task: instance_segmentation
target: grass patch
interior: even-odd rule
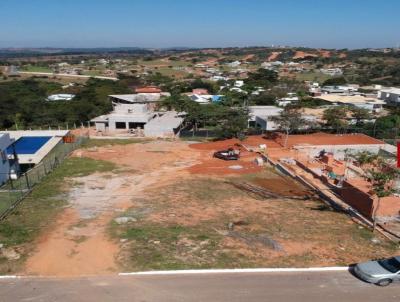
[[[13,261],[9,261],[5,263],[0,261],[0,273],[9,273],[17,270],[23,263],[26,254],[34,248],[30,245],[38,236],[43,228],[49,227],[53,223],[55,215],[66,205],[66,198],[65,191],[70,177],[76,177],[89,175],[96,172],[106,172],[113,171],[116,167],[113,163],[85,158],[68,158],[62,164],[49,174],[38,184],[34,187],[32,191],[10,215],[4,220],[0,222],[0,243],[2,243],[7,247],[17,247],[24,252],[20,260]]]
[[[129,256],[125,258],[121,264],[124,270],[162,270],[177,269],[200,268],[208,268],[215,265],[215,259],[211,256],[222,237],[216,233],[210,234],[206,229],[200,226],[192,227],[177,225],[144,224],[127,227],[122,231],[119,226],[114,224],[111,228],[114,236],[129,241],[128,252]]]
[[[88,148],[99,147],[108,146],[121,145],[125,145],[139,143],[145,143],[150,141],[150,139],[146,139],[146,138],[141,139],[137,138],[139,139],[90,139],[86,142],[81,145],[81,148]]]
[[[27,65],[22,68],[22,71],[31,72],[36,72],[51,73],[54,71],[48,67],[40,66],[31,65]]]
[[[188,136],[182,137],[181,135],[180,139],[181,141],[185,141],[202,142],[210,142],[215,140],[217,138],[215,137],[196,137]]]
[[[297,80],[302,81],[316,81],[321,83],[331,78],[333,78],[333,76],[327,75],[320,72],[305,72],[301,73],[296,73],[295,76]]]

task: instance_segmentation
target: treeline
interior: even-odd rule
[[[76,97],[70,101],[62,101],[50,102],[45,100],[50,94],[59,93],[66,93],[62,89],[60,84],[56,83],[37,80],[30,79],[21,81],[12,81],[0,83],[0,129],[16,128],[23,129],[36,127],[57,126],[64,123],[74,124],[87,121],[96,116],[107,113],[112,109],[107,97],[109,94],[130,93],[131,91],[125,83],[120,81],[114,82],[115,81],[92,79],[88,80],[84,86],[76,87],[73,92],[76,93]]]

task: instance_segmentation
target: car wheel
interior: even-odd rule
[[[383,280],[379,280],[376,284],[380,286],[387,286],[391,284],[392,282],[392,280],[390,279],[381,279]]]

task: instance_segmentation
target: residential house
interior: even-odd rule
[[[232,61],[234,62],[230,62],[226,64],[228,66],[232,68],[233,68],[237,67],[241,65],[241,62],[239,61]]]
[[[360,95],[342,95],[328,94],[324,94],[319,96],[313,97],[315,98],[324,100],[333,104],[348,105],[352,106],[366,109],[373,112],[379,112],[383,109],[384,101],[371,97],[367,97]]]
[[[188,95],[191,100],[201,104],[207,104],[213,102],[218,102],[222,100],[223,95],[219,95],[201,94],[190,94]]]
[[[379,99],[384,101],[388,104],[391,105],[400,106],[400,88],[385,88],[387,89],[383,89],[378,92],[378,97]]]
[[[46,100],[49,101],[68,101],[72,100],[75,96],[74,94],[55,94],[48,96]]]
[[[183,121],[182,114],[179,114],[174,111],[161,112],[157,111],[157,103],[161,102],[161,97],[160,93],[143,93],[134,95],[110,95],[109,97],[113,105],[113,110],[111,113],[97,117],[91,120],[95,125],[97,131],[103,133],[131,133],[140,136],[170,136],[178,134],[181,125]]]
[[[327,75],[334,76],[338,76],[343,75],[343,73],[342,69],[338,68],[330,68],[326,69],[320,69],[320,72]]]
[[[275,116],[279,116],[284,109],[274,106],[248,106],[249,114],[248,127],[252,127],[259,128],[263,130],[271,131],[277,129],[277,125],[273,122],[271,118]]]

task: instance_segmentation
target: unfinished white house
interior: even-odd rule
[[[95,125],[97,132],[108,134],[117,133],[129,133],[137,136],[160,137],[169,137],[178,135],[183,121],[183,116],[174,111],[160,112],[156,111],[157,103],[161,100],[161,96],[166,95],[164,92],[158,94],[152,93],[150,94],[116,95],[109,95],[110,99],[113,105],[113,110],[111,113],[97,117],[91,120]]]

